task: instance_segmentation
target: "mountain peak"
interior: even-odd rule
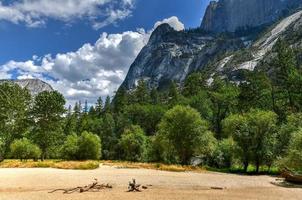
[[[54,90],[51,85],[39,79],[23,79],[21,80],[0,80],[0,84],[4,82],[9,82],[18,84],[20,87],[28,89],[33,96],[34,96],[44,91],[52,91]]]

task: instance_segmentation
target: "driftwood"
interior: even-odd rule
[[[67,189],[57,189],[50,192],[48,193],[53,193],[59,191],[63,191],[63,194],[69,194],[77,192],[81,193],[88,192],[98,192],[103,189],[111,189],[112,187],[112,185],[106,184],[99,184],[96,178],[93,183],[85,186],[83,187],[78,187]]]
[[[132,179],[132,182],[129,182],[128,189],[127,193],[128,192],[141,192],[140,187],[141,185],[140,184],[136,184],[136,180],[134,179]]]
[[[302,184],[302,175],[295,174],[295,173],[288,169],[286,169],[282,172],[281,176],[288,182],[298,184]]]

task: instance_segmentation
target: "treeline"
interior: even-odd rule
[[[104,104],[100,97],[95,106],[90,107],[86,104],[77,103],[66,111],[64,97],[57,92],[44,92],[36,96],[32,102],[28,91],[22,89],[18,86],[7,83],[0,85],[0,124],[1,156],[7,158],[32,159],[58,158],[70,160],[101,159],[172,163],[183,164],[199,164],[219,168],[229,168],[240,165],[246,172],[249,166],[255,166],[257,173],[262,165],[270,168],[277,165],[298,171],[302,171],[302,72],[293,50],[281,40],[274,47],[275,55],[266,65],[267,71],[245,72],[245,82],[235,83],[214,76],[211,85],[203,73],[192,73],[186,80],[183,87],[179,87],[172,82],[167,92],[160,92],[155,89],[149,90],[145,82],[140,80],[135,91],[128,92],[123,88],[119,88],[112,102],[108,96]]]

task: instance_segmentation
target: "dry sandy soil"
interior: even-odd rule
[[[277,199],[302,199],[302,188],[287,188],[273,185],[271,182],[276,182],[276,178],[268,176],[245,176],[207,172],[203,173],[198,173],[188,172],[184,173],[174,172],[169,172],[141,169],[119,169],[114,167],[102,166],[99,169],[87,171],[51,169],[0,169],[0,200],[85,200],[89,199],[116,200],[137,200],[141,199],[148,200],[189,200],[193,199],[199,200],[208,199],[213,200],[228,199],[232,200],[241,199],[262,199],[266,200]],[[70,188],[90,184],[95,177],[102,183],[109,183],[113,185],[113,189],[109,189],[99,192],[67,194],[63,194],[60,192],[50,194],[49,191],[60,188]],[[136,178],[139,183],[153,186],[140,193],[127,193],[127,184],[132,178]],[[225,188],[222,190],[214,190],[210,187],[220,187]]]

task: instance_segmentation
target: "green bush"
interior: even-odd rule
[[[212,165],[218,168],[230,168],[232,165],[234,159],[234,155],[236,148],[236,144],[231,137],[228,139],[223,139],[221,142],[220,140],[216,146],[213,156]]]
[[[84,131],[81,135],[78,140],[78,159],[83,160],[97,160],[101,158],[101,141],[99,137],[97,135]]]
[[[66,140],[63,145],[61,151],[61,157],[68,160],[77,160],[78,158],[78,150],[79,152],[78,141],[79,139],[77,135],[76,134],[72,134],[72,135],[67,136]]]
[[[297,172],[298,172],[302,173],[302,127],[301,129],[294,133],[293,132],[293,137],[291,138],[290,143],[288,148],[288,152],[286,157],[282,160],[281,167],[284,167],[289,168]]]
[[[130,128],[125,130],[120,139],[119,144],[123,152],[123,156],[125,160],[132,161],[141,161],[145,152],[146,148],[146,143],[147,137],[146,137],[144,132],[141,128],[140,126],[131,126]]]
[[[0,161],[1,163],[4,159],[4,141],[3,143],[0,137]]]
[[[63,145],[61,149],[61,157],[68,160],[97,160],[101,158],[101,149],[102,151],[101,145],[101,141],[99,137],[97,135],[84,131],[79,137],[75,134],[69,135]]]
[[[25,138],[24,139],[16,140],[10,145],[11,156],[14,158],[20,159],[21,161],[23,160],[32,159],[36,160],[40,157],[41,153],[41,151],[39,147],[31,142],[31,141]]]

